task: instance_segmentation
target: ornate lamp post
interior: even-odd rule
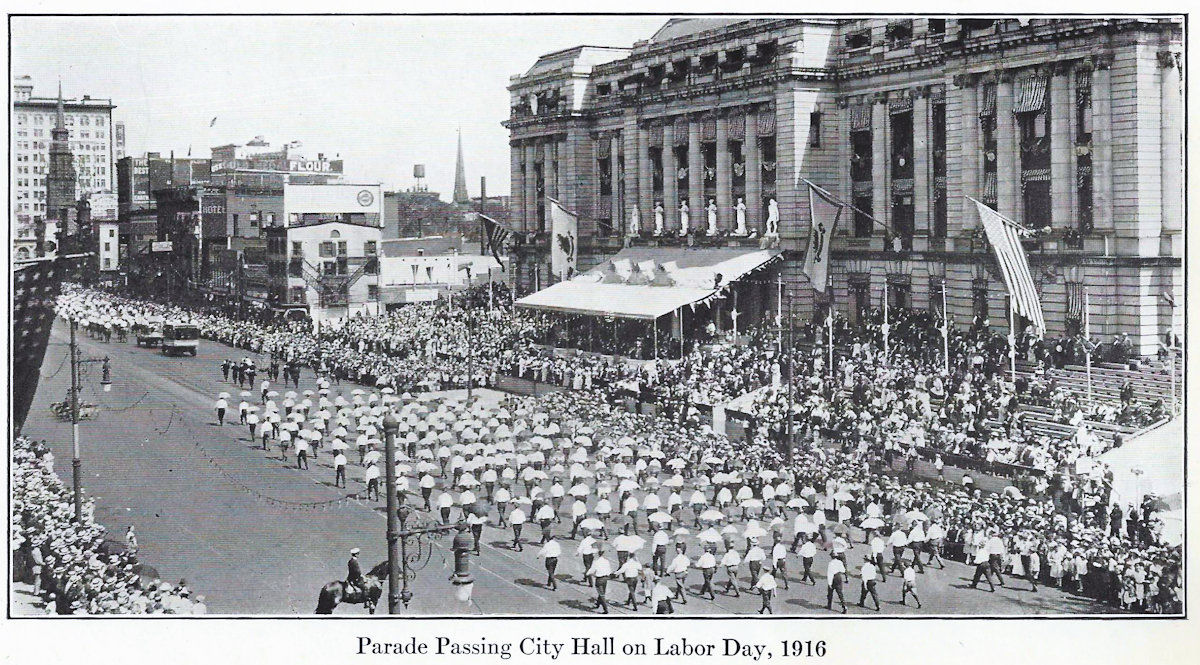
[[[82,487],[81,448],[79,434],[80,412],[79,400],[80,384],[80,369],[82,365],[90,363],[102,363],[102,372],[101,385],[104,392],[110,392],[112,383],[109,357],[85,359],[81,358],[76,340],[77,322],[71,319],[69,349],[71,373],[71,382],[69,406],[69,413],[72,426],[72,474],[74,513],[75,521],[80,522],[82,515]]]

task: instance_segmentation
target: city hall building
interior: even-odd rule
[[[717,275],[704,309],[678,307],[675,316],[709,316],[722,330],[732,327],[734,309],[743,315],[741,326],[760,322],[786,299],[801,323],[831,304],[850,319],[881,303],[886,284],[891,305],[941,310],[943,288],[952,320],[961,326],[982,315],[1007,327],[1007,291],[970,196],[1030,229],[1026,248],[1050,336],[1078,332],[1088,294],[1093,335],[1128,334],[1142,353],[1152,353],[1177,316],[1166,293],[1182,304],[1183,192],[1182,22],[1165,19],[973,19],[904,17],[893,19],[675,19],[630,48],[582,46],[545,55],[511,82],[510,146],[513,218],[519,241],[514,248],[519,291],[528,294],[553,284],[547,196],[578,216],[578,271],[609,287],[625,279],[624,254],[671,268],[699,254],[758,258],[711,265],[740,265],[747,273]],[[841,217],[832,248],[830,296],[814,290],[801,270],[809,225],[808,180],[856,208]],[[778,241],[762,239],[772,209],[778,214]],[[591,313],[544,297],[539,308]],[[739,216],[754,237],[733,236]],[[690,217],[689,235],[680,237],[683,215]],[[660,215],[664,233],[652,235]],[[710,215],[719,233],[709,236]]]

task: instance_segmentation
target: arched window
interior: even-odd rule
[[[28,248],[24,247],[18,247],[16,254],[16,258],[19,260],[28,260],[30,257],[30,253]]]
[[[336,229],[331,231],[330,236],[332,238],[340,238],[341,233]]]

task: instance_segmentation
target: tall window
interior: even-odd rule
[[[851,132],[851,176],[853,192],[853,204],[860,212],[856,211],[854,219],[854,237],[870,237],[872,233],[872,220],[864,213],[873,214],[872,205],[872,137],[869,129]]]
[[[893,228],[899,237],[903,249],[911,249],[915,218],[913,196],[914,169],[913,162],[913,115],[912,111],[891,114],[891,168],[893,189],[892,194],[892,214]]]

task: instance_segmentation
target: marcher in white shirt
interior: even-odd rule
[[[844,598],[843,588],[845,580],[846,570],[844,563],[840,558],[834,557],[830,561],[827,567],[827,609],[832,610],[832,601],[835,593],[840,601],[842,614],[846,613],[846,608]]]
[[[868,595],[873,599],[876,611],[880,611],[880,605],[876,588],[877,569],[868,556],[864,561],[860,570],[861,586],[860,597],[858,603],[858,607],[865,607],[865,601]]]
[[[910,565],[905,568],[903,575],[903,583],[901,603],[905,605],[907,596],[911,594],[916,602],[919,610],[921,607],[921,602],[915,590],[916,572],[913,566]]]
[[[737,569],[741,562],[741,555],[736,549],[730,548],[725,553],[720,561],[720,565],[725,568],[728,577],[727,584],[724,590],[725,595],[732,592],[735,597],[740,597],[740,592],[737,582]]]
[[[777,587],[777,583],[775,578],[770,570],[764,570],[760,576],[755,586],[760,592],[762,603],[759,614],[764,612],[773,613],[771,602]]]
[[[667,568],[667,573],[673,575],[675,579],[675,598],[679,600],[681,604],[686,604],[685,587],[687,573],[690,567],[690,561],[684,552],[683,545],[679,543],[676,547],[676,555]]]

